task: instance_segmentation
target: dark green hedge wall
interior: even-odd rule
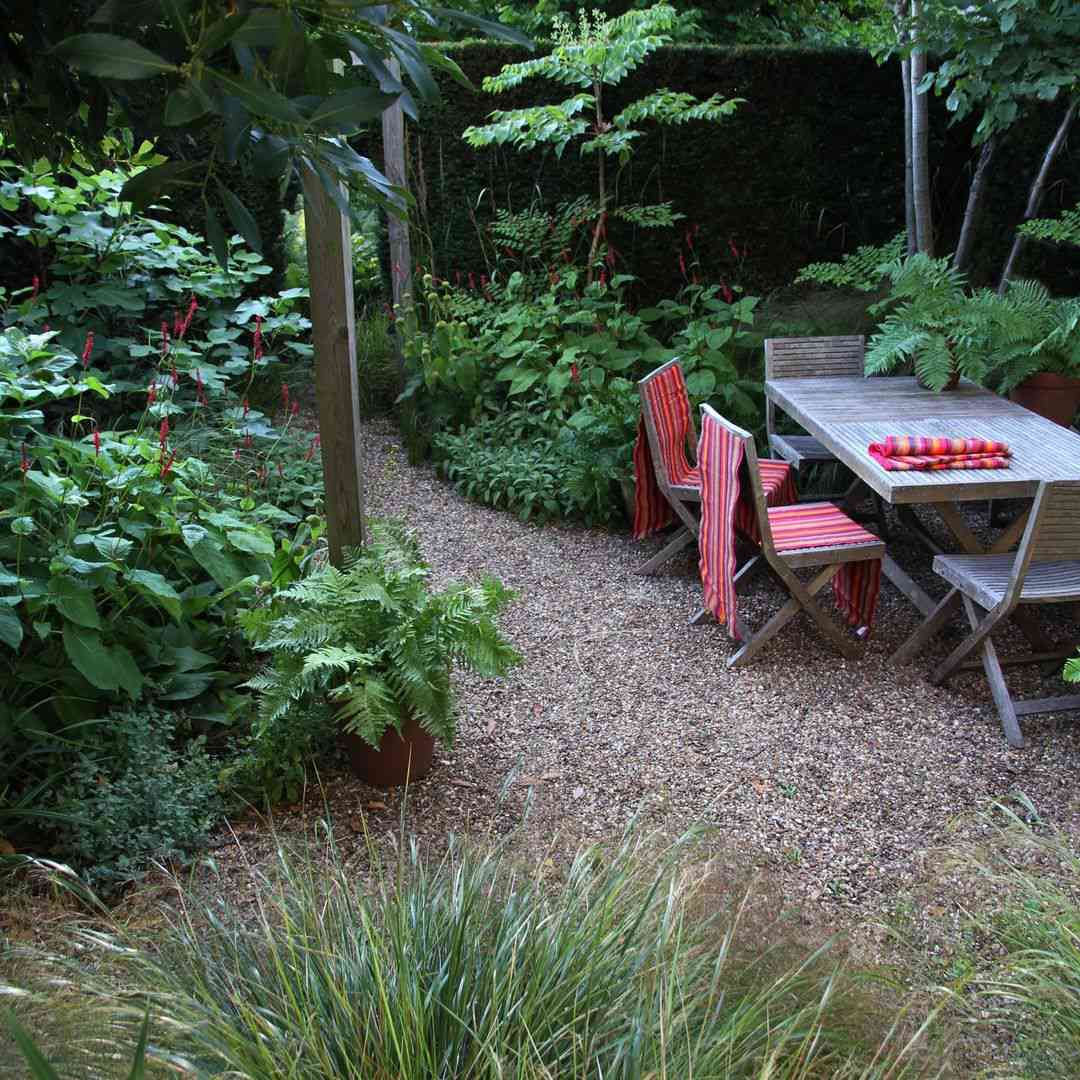
[[[737,282],[755,293],[789,284],[800,266],[893,236],[903,223],[902,105],[896,67],[878,67],[866,54],[838,49],[676,46],[663,49],[608,96],[609,115],[656,87],[747,99],[734,117],[722,123],[650,130],[621,176],[619,187],[628,201],[672,201],[688,222],[700,224],[698,248],[709,278],[731,277],[734,269],[728,241],[749,249]],[[538,79],[500,96],[470,91],[445,79],[442,102],[424,108],[419,125],[410,126],[411,183],[418,200],[418,250],[433,253],[437,274],[483,269],[476,228],[490,221],[494,208],[522,209],[539,196],[547,206],[595,189],[593,163],[569,147],[560,162],[553,153],[471,149],[459,136],[468,125],[482,123],[490,111],[561,100],[560,86]],[[1012,225],[1022,214],[1030,177],[1058,118],[1050,107],[1012,136],[1000,155],[975,260],[977,275],[993,277],[1003,261]],[[939,251],[951,250],[957,237],[973,156],[968,125],[950,126],[941,101],[932,99],[931,164]],[[682,281],[676,254],[681,234],[614,227],[612,240],[642,281],[642,299],[672,294]],[[482,77],[528,54],[512,46],[466,42],[448,50],[478,87]],[[1075,255],[1039,246],[1023,269],[1074,291],[1080,286],[1080,267]],[[1080,153],[1074,145],[1057,166],[1045,212],[1078,201]]]

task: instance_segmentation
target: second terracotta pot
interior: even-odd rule
[[[1069,427],[1080,406],[1080,379],[1047,372],[1043,372],[1032,376],[1015,388],[1010,394],[1010,399],[1028,409],[1063,426]]]

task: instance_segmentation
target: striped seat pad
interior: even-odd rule
[[[880,543],[880,538],[862,527],[831,502],[818,502],[773,507],[768,510],[769,522],[777,552],[874,543]]]

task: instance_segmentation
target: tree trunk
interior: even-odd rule
[[[411,319],[407,313],[412,304],[413,287],[412,278],[412,261],[408,219],[403,210],[401,215],[387,213],[387,231],[391,268],[392,300],[399,319],[395,324],[397,329],[397,359],[402,386],[404,382],[404,359],[402,335],[410,332]],[[405,188],[407,184],[405,160],[405,130],[403,109],[399,99],[382,114],[382,132],[385,176],[396,187]],[[391,57],[387,62],[387,66],[394,79],[400,76],[399,60]]]
[[[1074,98],[1069,104],[1058,128],[1046,150],[1041,166],[1032,184],[1023,220],[1027,221],[1036,217],[1045,192],[1046,182],[1052,167],[1065,142],[1068,131],[1076,114],[1080,99]],[[999,296],[1004,294],[1014,271],[1025,237],[1017,231],[997,289]]]
[[[971,182],[960,235],[953,260],[953,269],[964,272],[969,260],[988,182],[991,162],[998,144],[998,136],[990,136],[982,145],[978,161]]]
[[[916,242],[917,250],[932,256],[934,248],[929,179],[928,144],[928,95],[917,93],[916,89],[926,73],[926,54],[921,48],[912,51],[910,63],[911,69],[910,75],[912,104],[912,179],[914,212],[917,238]],[[912,0],[911,13],[913,18],[918,18],[921,8],[921,0]]]
[[[587,271],[587,282],[591,284],[594,277],[594,264],[598,251],[601,238],[605,231],[607,211],[606,172],[606,156],[602,150],[597,150],[598,168],[598,182],[599,214],[593,233],[590,247]],[[595,106],[596,128],[598,133],[603,133],[605,126],[602,108],[602,83],[594,82],[593,87]]]
[[[352,254],[349,219],[342,213],[316,173],[306,166],[302,173],[305,227],[309,270],[312,335],[315,353],[315,375],[324,480],[328,540],[331,563],[341,566],[345,548],[364,544],[364,510],[356,354]]]
[[[911,256],[917,249],[917,234],[914,210],[912,160],[913,156],[912,137],[912,95],[910,58],[902,57],[900,65],[904,112],[904,180],[905,202],[905,227],[907,239],[907,253]],[[907,35],[902,23],[907,14],[907,0],[898,0],[894,5],[895,25],[899,47],[903,48]]]

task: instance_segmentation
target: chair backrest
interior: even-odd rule
[[[765,378],[790,378],[828,376],[863,376],[865,360],[865,337],[860,335],[790,338],[771,338],[765,340]]]
[[[725,448],[730,447],[732,454],[740,443],[742,448],[742,461],[740,473],[741,491],[749,491],[758,525],[762,550],[767,554],[776,554],[768,516],[766,497],[762,483],[754,438],[750,433],[727,420],[706,403],[701,406],[703,434],[707,423],[714,426]],[[707,482],[703,471],[702,480],[703,487]]]
[[[667,491],[687,469],[687,449],[696,440],[691,417],[688,392],[679,360],[675,357],[639,381],[638,386],[642,404],[642,412],[657,481],[662,491]]]
[[[1019,593],[1030,564],[1039,562],[1080,561],[1080,480],[1053,480],[1041,482],[1022,538],[1016,553],[1007,599],[1012,602]]]

